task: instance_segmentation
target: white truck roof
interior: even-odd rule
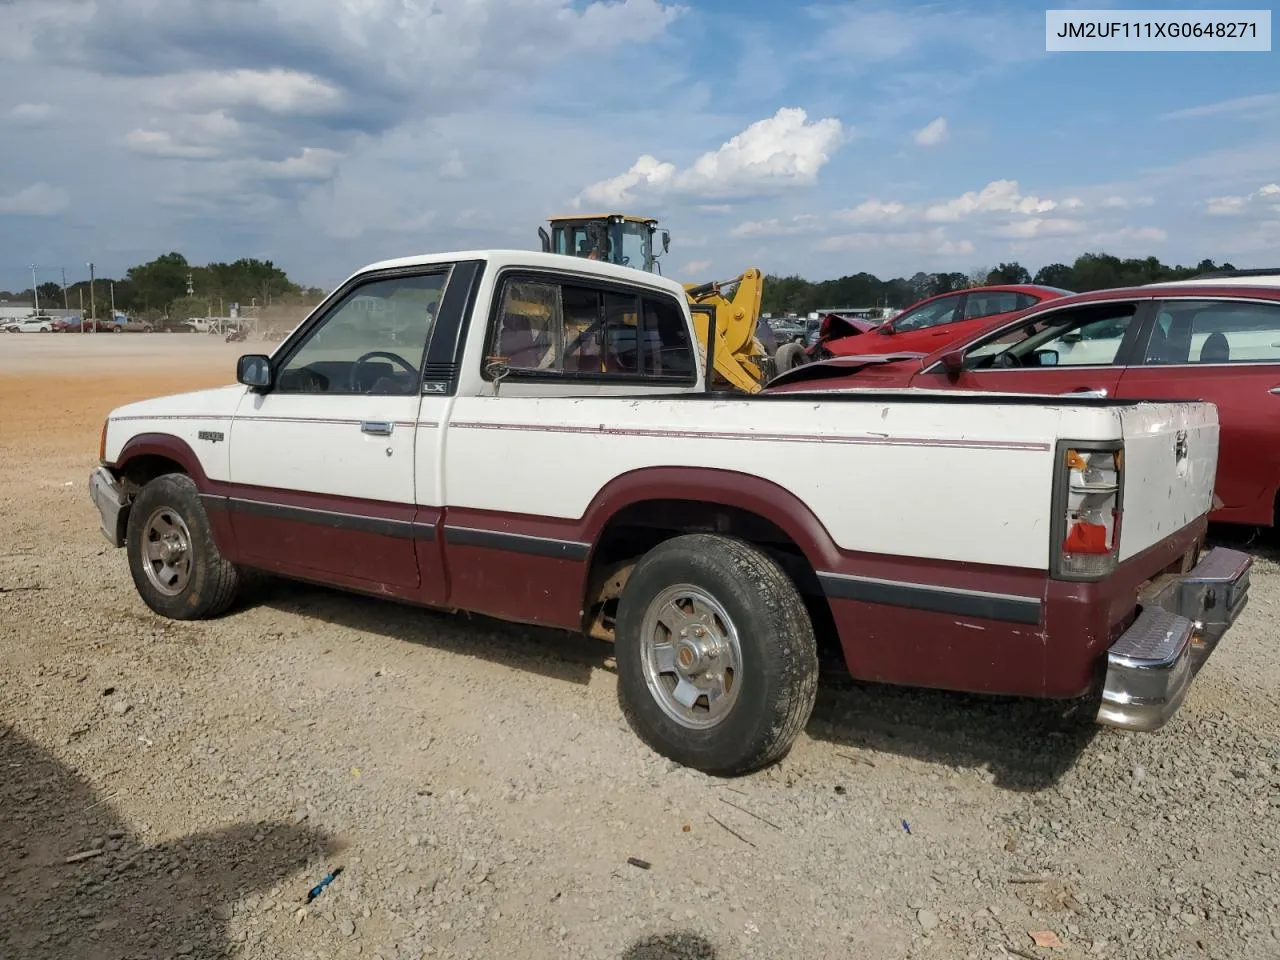
[[[675,280],[628,266],[624,266],[568,255],[516,249],[448,251],[410,256],[371,263],[357,271],[353,276],[376,270],[423,266],[467,260],[484,260],[496,267],[524,266],[566,271],[654,287],[683,299],[685,295],[684,287]]]

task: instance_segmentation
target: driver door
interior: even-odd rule
[[[246,563],[299,577],[380,592],[414,590],[421,581],[415,549],[415,447],[421,398],[422,365],[436,310],[449,276],[447,265],[370,279],[352,288],[329,309],[298,329],[272,358],[273,386],[265,391],[247,391],[239,405],[229,435],[232,522],[239,554]]]
[[[948,375],[938,363],[913,379],[911,385],[926,388],[1107,397],[1114,396],[1140,326],[1141,305],[1130,301],[1081,306],[1039,314],[1019,324],[1004,328],[997,334],[964,347],[964,370],[957,375]]]

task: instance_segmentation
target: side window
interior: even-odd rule
[[[1131,303],[1090,306],[1054,313],[983,342],[966,352],[965,365],[966,369],[1013,369],[1050,366],[1100,366],[1114,364],[1136,313],[1136,305]]]
[[[1216,364],[1258,362],[1280,362],[1280,304],[1221,301],[1169,301],[1162,305],[1146,351],[1147,364]]]
[[[329,394],[416,395],[420,389],[422,361],[447,279],[447,270],[429,274],[372,281],[355,288],[311,330],[277,373],[275,391],[281,393]]]
[[[645,375],[691,379],[696,376],[697,369],[695,351],[683,313],[672,300],[645,297],[643,301],[643,319],[641,330],[643,345],[643,367]]]
[[[1018,302],[1019,294],[1012,292],[1001,292],[970,293],[966,302],[965,313],[965,319],[978,319],[984,317],[1013,312],[1020,309]]]
[[[691,377],[697,370],[684,313],[671,301],[609,289],[597,289],[584,284],[508,278],[503,284],[490,353],[504,362],[513,374],[561,374],[600,377]]]
[[[962,295],[943,298],[921,306],[902,315],[892,321],[894,330],[901,332],[924,329],[952,322],[957,319],[956,314]]]
[[[1015,293],[1015,310],[1020,311],[1028,308],[1039,302],[1038,298],[1026,293]]]
[[[564,329],[559,285],[540,282],[509,281],[504,284],[497,317],[494,353],[514,371],[560,370]]]

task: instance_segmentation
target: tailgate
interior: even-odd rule
[[[1124,449],[1123,517],[1120,530],[1119,561],[1126,560],[1176,532],[1211,510],[1218,455],[1219,433],[1217,409],[1213,404],[1197,402],[1140,403],[1120,410]]]

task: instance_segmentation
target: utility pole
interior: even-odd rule
[[[64,310],[69,309],[66,278],[65,267],[61,268],[62,284],[62,289],[64,297]]]
[[[90,284],[90,300],[91,322],[94,331],[96,334],[96,296],[94,290],[94,264],[90,261],[87,265],[89,270]]]
[[[114,323],[116,316],[116,311],[114,295],[114,280],[110,280],[110,294],[111,304],[112,320]]]
[[[31,264],[31,268],[33,281],[32,291],[33,291],[34,315],[39,316],[38,284],[37,279],[37,268],[35,264]]]

